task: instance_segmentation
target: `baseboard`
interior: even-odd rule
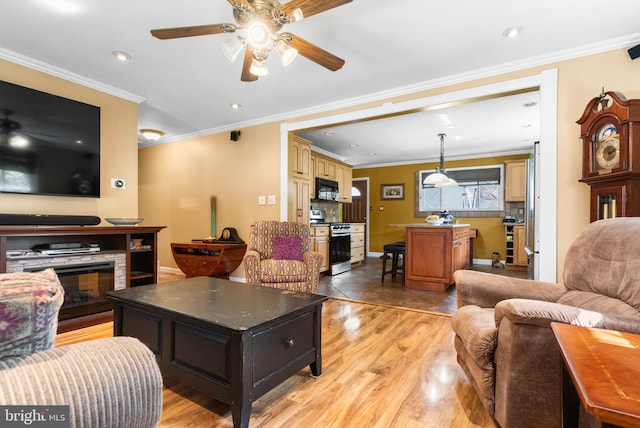
[[[161,273],[181,276],[179,275],[184,275],[182,271],[180,269],[176,268],[163,266],[159,266],[158,268],[158,272]],[[246,278],[238,276],[231,276],[230,275],[229,280],[235,282],[241,282],[246,283]]]
[[[182,271],[180,269],[176,268],[160,266],[158,268],[158,272],[161,273],[169,274],[174,275],[184,275]]]

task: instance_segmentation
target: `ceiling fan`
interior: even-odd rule
[[[151,34],[158,39],[170,39],[224,33],[233,33],[237,30],[245,30],[243,36],[238,36],[224,42],[222,48],[226,56],[232,61],[245,49],[241,80],[248,82],[253,81],[268,73],[266,61],[272,48],[279,54],[284,65],[290,64],[298,53],[312,61],[332,71],[340,69],[344,64],[344,60],[289,32],[277,33],[286,24],[297,21],[351,2],[353,0],[295,0],[282,4],[276,0],[227,0],[232,6],[236,24],[226,23],[150,30]]]

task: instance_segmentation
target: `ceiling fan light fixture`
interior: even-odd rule
[[[164,134],[164,132],[158,130],[152,129],[140,129],[140,133],[144,136],[143,137],[150,141],[155,141],[161,138]]]
[[[242,40],[238,37],[234,37],[222,43],[222,50],[226,57],[233,63],[237,57],[240,53],[244,47]]]
[[[28,147],[30,143],[29,144],[29,139],[21,135],[13,135],[9,140],[9,145],[12,147],[17,148],[21,148]]]
[[[300,8],[296,8],[289,14],[290,20],[290,22],[294,22],[302,20],[304,17],[302,10]]]
[[[283,65],[286,66],[290,65],[294,60],[298,54],[298,50],[290,46],[285,40],[279,39],[274,43],[274,47],[276,51],[280,57]]]
[[[247,40],[250,45],[255,49],[256,48],[261,49],[266,48],[271,40],[271,32],[267,24],[261,21],[254,21],[249,27],[247,33]]]
[[[268,69],[266,65],[266,60],[261,61],[254,59],[253,60],[250,69],[250,73],[256,76],[263,76],[268,75]]]

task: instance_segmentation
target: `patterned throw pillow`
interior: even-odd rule
[[[298,236],[274,236],[274,249],[273,260],[296,260],[303,261],[302,252],[302,238]]]
[[[0,358],[11,356],[19,356],[28,355],[51,348],[55,345],[55,338],[58,322],[58,313],[64,299],[64,290],[54,270],[47,269],[40,272],[25,272],[0,274]]]

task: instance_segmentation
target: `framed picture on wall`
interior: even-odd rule
[[[404,200],[404,184],[381,184],[381,200]]]

